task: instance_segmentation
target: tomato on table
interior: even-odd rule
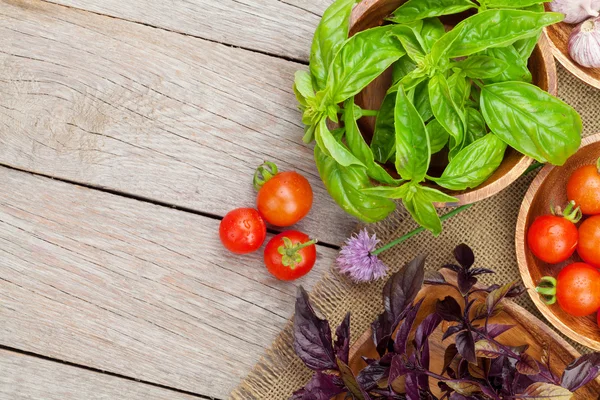
[[[600,214],[589,218],[582,223],[579,229],[579,242],[577,250],[579,255],[585,262],[594,266],[600,269]]]
[[[298,231],[290,230],[273,237],[267,244],[264,251],[264,261],[267,268],[272,275],[281,280],[289,281],[299,278],[307,274],[314,266],[316,259],[316,240],[311,240],[308,235]]]
[[[258,250],[261,246],[266,238],[266,225],[263,219],[260,215],[257,210],[250,208],[238,208],[225,215],[220,224],[219,231],[221,241],[226,248],[232,252],[238,254],[246,254]]]
[[[589,165],[578,168],[570,177],[567,186],[567,193],[569,200],[574,201],[580,208],[583,214],[590,215],[595,215],[600,214],[600,159],[598,159],[597,165]]]
[[[257,201],[257,209],[267,222],[275,226],[286,227],[295,224],[304,218],[311,209],[313,201],[313,194],[311,186],[307,179],[299,173],[293,171],[283,172],[279,172],[275,164],[271,162],[266,162],[257,168],[254,179],[254,186],[258,190]]]
[[[527,234],[527,240],[529,248],[536,257],[548,263],[554,264],[566,261],[574,253],[577,248],[579,234],[575,224],[580,220],[581,215],[579,210],[572,201],[562,213],[558,212],[555,213],[563,215],[546,215],[536,218],[530,227]]]
[[[562,269],[556,279],[552,277],[543,277],[541,282],[536,291],[542,295],[542,299],[548,304],[554,304],[556,301],[564,311],[571,315],[579,317],[586,316],[597,312],[600,308],[600,271],[588,264],[582,263],[574,263]]]

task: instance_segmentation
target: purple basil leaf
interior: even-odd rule
[[[517,284],[507,293],[505,297],[508,298],[513,298],[518,297],[525,293],[526,291],[525,287],[523,285],[519,284]]]
[[[457,273],[462,270],[462,267],[458,265],[454,264],[447,264],[443,266],[442,265],[441,269],[448,269]]]
[[[300,286],[297,294],[294,319],[294,349],[296,353],[309,368],[316,371],[321,371],[331,369],[337,369],[336,358],[333,350],[330,326],[328,322],[317,317],[310,303],[308,295],[304,289]]]
[[[504,285],[494,290],[489,293],[486,299],[486,303],[487,311],[488,315],[492,315],[495,309],[498,305],[506,296],[512,288],[513,289],[517,284],[517,280],[512,282]]]
[[[476,363],[475,345],[472,333],[469,330],[460,332],[456,336],[456,344],[458,351],[462,357],[466,360],[471,363]]]
[[[444,333],[442,339],[443,340],[444,340],[453,335],[459,332],[464,329],[465,329],[463,325],[453,325],[455,326],[450,326]]]
[[[388,347],[391,337],[393,331],[392,326],[393,323],[390,314],[385,310],[371,325],[372,330],[373,334],[373,341],[377,348],[378,353],[381,357],[387,351]]]
[[[426,337],[421,351],[420,358],[420,362],[422,367],[428,370],[430,366],[430,356],[429,341]],[[422,373],[417,376],[417,380],[419,388],[424,391],[429,392],[430,390],[429,379],[428,375]]]
[[[361,359],[368,365],[369,365],[377,361],[378,361],[378,360],[370,358],[363,356],[361,356]]]
[[[390,384],[399,377],[408,374],[412,370],[406,367],[405,357],[399,355],[394,355],[392,359],[391,365],[389,373],[389,382]]]
[[[561,386],[573,392],[595,379],[600,373],[600,353],[596,352],[597,353],[586,354],[577,359],[567,366],[563,374],[561,381]]]
[[[404,394],[398,394],[393,391],[394,390],[388,389],[376,389],[371,392],[376,395],[375,399],[380,400],[406,400],[406,398]]]
[[[487,332],[488,334],[491,338],[495,338],[515,327],[514,325],[493,324],[489,324],[487,328]]]
[[[459,290],[463,296],[466,296],[472,288],[477,282],[477,280],[475,277],[471,276],[469,271],[465,269],[461,269],[458,273],[457,277],[457,281]]]
[[[393,322],[397,323],[404,312],[413,302],[423,285],[424,279],[425,256],[421,255],[408,263],[399,271],[390,277],[383,290],[383,300],[384,308],[390,315]]]
[[[428,285],[444,285],[448,283],[446,281],[442,274],[437,271],[425,271],[424,283]]]
[[[463,313],[461,307],[457,301],[451,296],[447,296],[442,300],[438,300],[436,307],[436,312],[443,320],[450,321],[463,322]]]
[[[349,357],[350,339],[350,313],[348,313],[342,322],[339,326],[336,331],[336,339],[334,343],[334,350],[337,357],[345,363],[348,364]]]
[[[469,376],[469,372],[468,367],[469,363],[466,359],[462,358],[461,358],[458,364],[457,373],[458,378],[463,379],[464,379]]]
[[[456,392],[454,392],[450,395],[449,400],[468,400],[468,398]]]
[[[394,345],[394,352],[400,354],[406,353],[406,349],[409,337],[410,331],[411,331],[419,310],[421,305],[422,305],[424,298],[417,303],[409,309],[403,322],[399,329],[398,329]]]
[[[475,267],[477,268],[471,268],[469,271],[470,275],[472,276],[476,276],[484,274],[493,274],[496,272],[490,269],[484,268]]]
[[[294,393],[290,400],[329,400],[333,397],[346,391],[343,387],[338,384],[341,382],[335,382],[340,379],[334,375],[329,375],[318,372],[316,372],[304,388]]]
[[[353,373],[347,364],[342,361],[338,359],[337,362],[340,375],[347,390],[352,396],[356,400],[371,400],[371,399],[367,392],[361,387]]]
[[[407,400],[420,400],[420,397],[417,380],[417,377],[415,373],[411,372],[411,373],[406,374],[405,387],[405,391],[406,391],[405,395]]]
[[[378,383],[381,379],[388,378],[390,371],[390,365],[384,365],[379,361],[369,365],[362,370],[361,370],[356,379],[360,387],[365,391],[369,391],[377,387]]]
[[[436,312],[427,316],[416,329],[415,336],[416,349],[422,349],[424,344],[428,337],[432,334],[442,321],[442,319]]]
[[[468,269],[474,264],[475,258],[474,254],[470,247],[465,244],[461,244],[454,249],[454,255],[459,264],[466,269]]]
[[[454,360],[458,353],[458,352],[457,348],[455,344],[452,344],[446,348],[444,356],[444,364],[442,370],[442,374],[446,373],[448,371],[447,370]]]
[[[493,389],[488,386],[484,384],[481,384],[480,387],[483,393],[484,394],[490,398],[495,400],[500,399],[498,396],[498,395]]]

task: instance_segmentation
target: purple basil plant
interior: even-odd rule
[[[523,291],[518,282],[481,288],[475,287],[478,275],[495,273],[490,269],[474,267],[474,253],[464,244],[457,247],[454,252],[457,263],[442,266],[457,273],[457,285],[451,284],[438,272],[428,274],[424,273],[425,257],[421,256],[408,263],[388,280],[383,290],[383,302],[384,310],[372,324],[373,340],[379,355],[378,359],[363,358],[367,365],[357,376],[349,369],[350,329],[350,313],[336,330],[334,342],[329,323],[316,315],[303,288],[299,288],[294,316],[294,349],[306,366],[316,372],[306,386],[293,394],[290,400],[328,400],[341,394],[345,399],[362,400],[405,400],[562,399],[570,399],[573,392],[594,380],[600,373],[600,353],[587,354],[572,362],[559,377],[552,373],[548,355],[540,362],[528,354],[526,346],[514,347],[501,344],[496,338],[514,326],[490,323],[490,318],[500,311],[502,299],[521,295]],[[450,296],[438,301],[435,312],[431,313],[413,330],[422,301],[414,301],[423,284],[432,285],[445,285],[459,292],[462,298],[462,304]],[[442,371],[431,371],[430,366],[429,338],[443,321],[450,322],[442,338],[453,338],[453,343],[447,346]],[[477,304],[473,298],[474,292],[487,292],[485,301]],[[392,383],[402,376],[405,383],[400,393]],[[434,396],[430,383],[436,381],[441,397]]]

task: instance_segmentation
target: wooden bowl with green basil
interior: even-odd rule
[[[355,0],[336,0],[325,13],[315,33],[308,72],[297,73],[294,87],[306,125],[304,142],[315,141],[315,161],[322,179],[330,194],[344,210],[366,222],[376,222],[386,217],[395,207],[395,201],[400,199],[415,221],[435,234],[441,233],[441,224],[435,208],[473,203],[498,193],[523,174],[534,159],[540,162],[561,165],[578,149],[581,139],[581,118],[574,109],[555,97],[557,90],[556,67],[549,46],[541,34],[543,27],[562,21],[562,14],[544,12],[543,4],[530,0],[408,0],[363,0],[354,7]]]

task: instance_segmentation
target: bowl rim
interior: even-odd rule
[[[458,201],[452,202],[433,203],[436,208],[453,207],[475,203],[484,200],[493,196],[505,189],[517,180],[535,160],[521,153],[521,157],[517,163],[503,175],[490,184],[483,186],[487,181],[478,187],[466,190],[461,193],[456,194],[452,194]],[[543,63],[546,67],[546,76],[548,80],[548,87],[547,92],[556,97],[558,93],[558,81],[556,64],[549,41],[545,35],[541,35],[536,47],[540,50],[541,56]],[[352,10],[350,22],[350,31],[352,32],[354,25],[361,23],[367,12],[371,9],[378,6],[383,2],[389,0],[363,0]]]
[[[526,225],[529,214],[531,203],[545,180],[554,169],[558,167],[548,164],[541,170],[532,182],[525,195],[519,211],[515,233],[515,246],[517,262],[520,274],[529,295],[536,307],[544,317],[554,328],[558,329],[565,335],[571,339],[585,346],[596,350],[600,350],[600,341],[591,339],[588,337],[579,333],[566,324],[551,311],[550,307],[541,300],[534,289],[536,287],[530,272],[525,250],[526,242]],[[600,142],[600,133],[582,138],[582,143],[578,151],[592,144]]]

